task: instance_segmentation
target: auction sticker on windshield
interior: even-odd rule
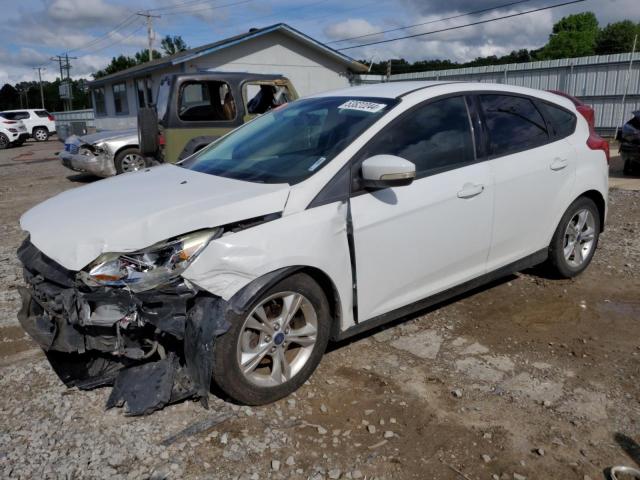
[[[378,103],[370,102],[359,100],[350,100],[337,107],[340,109],[344,109],[360,111],[372,113],[376,113],[380,111],[386,107],[386,105]]]

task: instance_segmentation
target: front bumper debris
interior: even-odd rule
[[[61,160],[62,165],[74,171],[85,172],[102,177],[106,177],[116,175],[115,166],[113,156],[107,153],[94,153],[88,150],[82,150],[82,153],[73,154],[67,151],[61,151],[58,155]]]
[[[126,415],[148,414],[168,404],[190,398],[198,398],[206,409],[213,366],[213,351],[216,337],[226,332],[229,327],[226,318],[229,304],[222,299],[201,291],[179,279],[170,285],[135,295],[126,288],[89,287],[76,280],[76,272],[67,270],[43,254],[27,238],[18,251],[18,256],[24,266],[24,274],[27,287],[18,287],[23,302],[18,318],[25,331],[43,348],[53,369],[67,386],[88,389],[109,385],[114,385],[106,407],[125,406]]]

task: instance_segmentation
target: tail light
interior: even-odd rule
[[[158,145],[163,147],[164,145],[165,147],[165,138],[163,134],[161,133],[159,134],[158,135]]]
[[[605,152],[607,162],[609,165],[610,159],[610,150],[609,143],[603,138],[598,135],[594,132],[591,132],[587,140],[587,145],[590,149],[595,150],[601,150]]]
[[[55,121],[55,116],[54,116],[50,114],[48,116],[48,120],[51,121]]]
[[[4,120],[3,123],[6,124],[15,124],[18,122],[16,121],[8,120]]]

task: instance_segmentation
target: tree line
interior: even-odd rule
[[[546,44],[540,48],[531,50],[525,49],[515,50],[508,54],[500,57],[494,55],[476,58],[468,62],[456,62],[444,59],[420,60],[412,63],[402,59],[391,59],[391,73],[415,72],[516,63],[596,55],[622,53],[631,52],[635,35],[640,35],[640,23],[635,23],[629,20],[611,23],[601,29],[594,13],[590,12],[585,12],[564,17],[554,24],[553,29]],[[389,60],[371,64],[371,73],[386,75]],[[360,62],[370,65],[367,59]]]

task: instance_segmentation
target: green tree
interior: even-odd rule
[[[138,64],[147,63],[145,62],[149,61],[149,56],[148,49],[146,49],[135,53],[134,56],[135,63]],[[152,56],[154,60],[158,59],[162,57],[161,53],[154,49],[153,51],[152,49]]]
[[[9,84],[4,84],[0,90],[0,110],[7,110],[11,109],[18,108],[20,104],[19,101],[19,94],[15,87]]]
[[[575,57],[591,55],[595,53],[596,38],[599,31],[598,22],[596,16],[591,12],[584,12],[577,14],[571,15],[564,17],[553,26],[553,30],[548,42],[536,55],[536,60],[542,60]]]
[[[610,54],[631,52],[635,35],[640,35],[640,23],[636,24],[629,20],[611,23],[599,31],[596,39],[595,54]]]
[[[169,56],[186,50],[189,48],[186,43],[181,36],[177,35],[173,36],[167,35],[161,40],[161,47],[165,55]]]
[[[107,65],[104,69],[96,71],[93,75],[94,79],[96,79],[124,70],[133,66],[137,65],[136,59],[131,57],[120,54],[118,57],[113,57],[109,65]]]

